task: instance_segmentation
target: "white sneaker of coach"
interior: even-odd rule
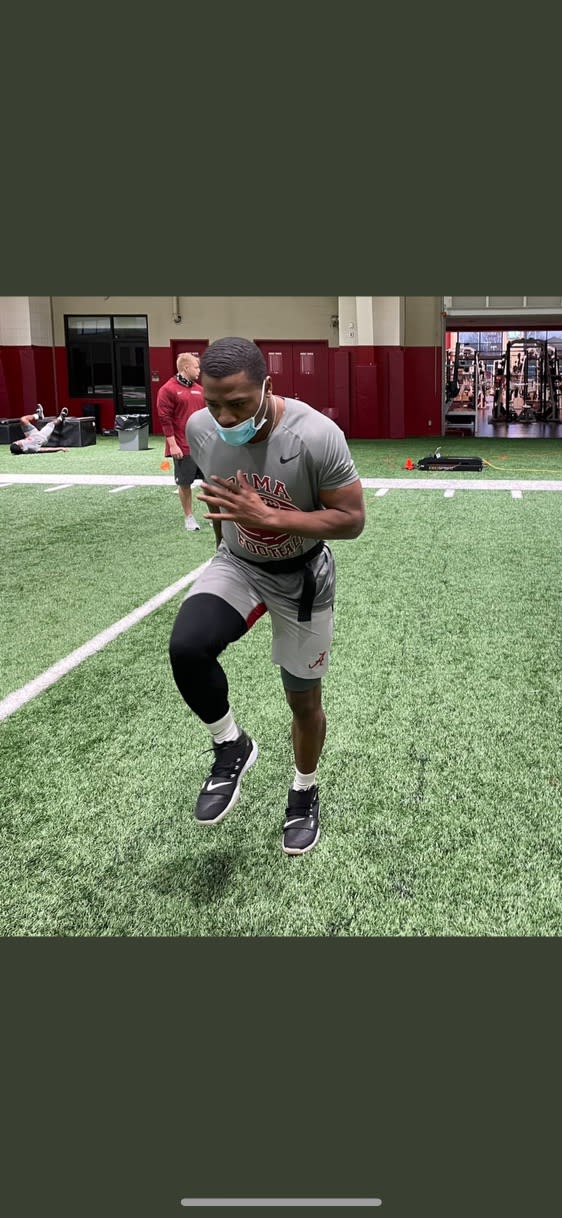
[[[200,527],[193,515],[189,515],[189,516],[185,518],[185,529],[188,531],[200,531]]]

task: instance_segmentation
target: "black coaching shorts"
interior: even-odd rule
[[[196,464],[191,456],[188,455],[181,458],[173,458],[175,483],[179,486],[191,486],[194,480],[201,475]]]

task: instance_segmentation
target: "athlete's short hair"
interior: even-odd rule
[[[17,455],[22,455],[23,451],[16,440],[10,444],[10,450],[12,454]]]
[[[225,337],[215,341],[206,348],[201,357],[200,364],[201,374],[205,373],[210,377],[221,379],[239,372],[245,371],[250,381],[261,386],[268,374],[265,359],[259,347],[253,341],[239,337]]]

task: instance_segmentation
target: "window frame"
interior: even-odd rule
[[[107,400],[116,399],[119,391],[117,371],[116,350],[119,343],[128,342],[146,346],[148,354],[149,347],[148,334],[148,314],[132,313],[109,314],[105,313],[99,314],[64,314],[64,323],[69,399],[88,399],[101,398]],[[95,362],[92,357],[96,347],[103,346],[110,347],[111,384],[109,388],[96,389],[93,371]],[[79,391],[76,386],[71,353],[79,349],[84,353],[87,361],[89,383],[86,389]],[[102,332],[89,334],[77,334],[69,323],[82,319],[109,319],[109,329]],[[126,335],[115,323],[126,317],[143,318],[145,322],[145,329],[128,331]]]

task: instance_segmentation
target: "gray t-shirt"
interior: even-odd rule
[[[46,424],[44,428],[39,429],[32,425],[23,424],[24,437],[18,442],[23,453],[36,453],[40,452],[42,447],[46,446],[52,434],[53,429],[53,425]]]
[[[250,484],[269,505],[278,509],[309,512],[323,509],[318,493],[322,490],[332,490],[352,484],[358,477],[344,434],[333,421],[302,401],[284,398],[285,410],[279,423],[264,441],[238,446],[229,445],[220,438],[209,410],[202,409],[191,416],[186,425],[186,435],[192,457],[210,485],[212,475],[234,480],[239,469],[245,473]],[[252,562],[281,560],[302,555],[317,544],[316,539],[288,533],[272,533],[259,529],[251,529],[231,521],[222,522],[222,535],[229,551]]]

